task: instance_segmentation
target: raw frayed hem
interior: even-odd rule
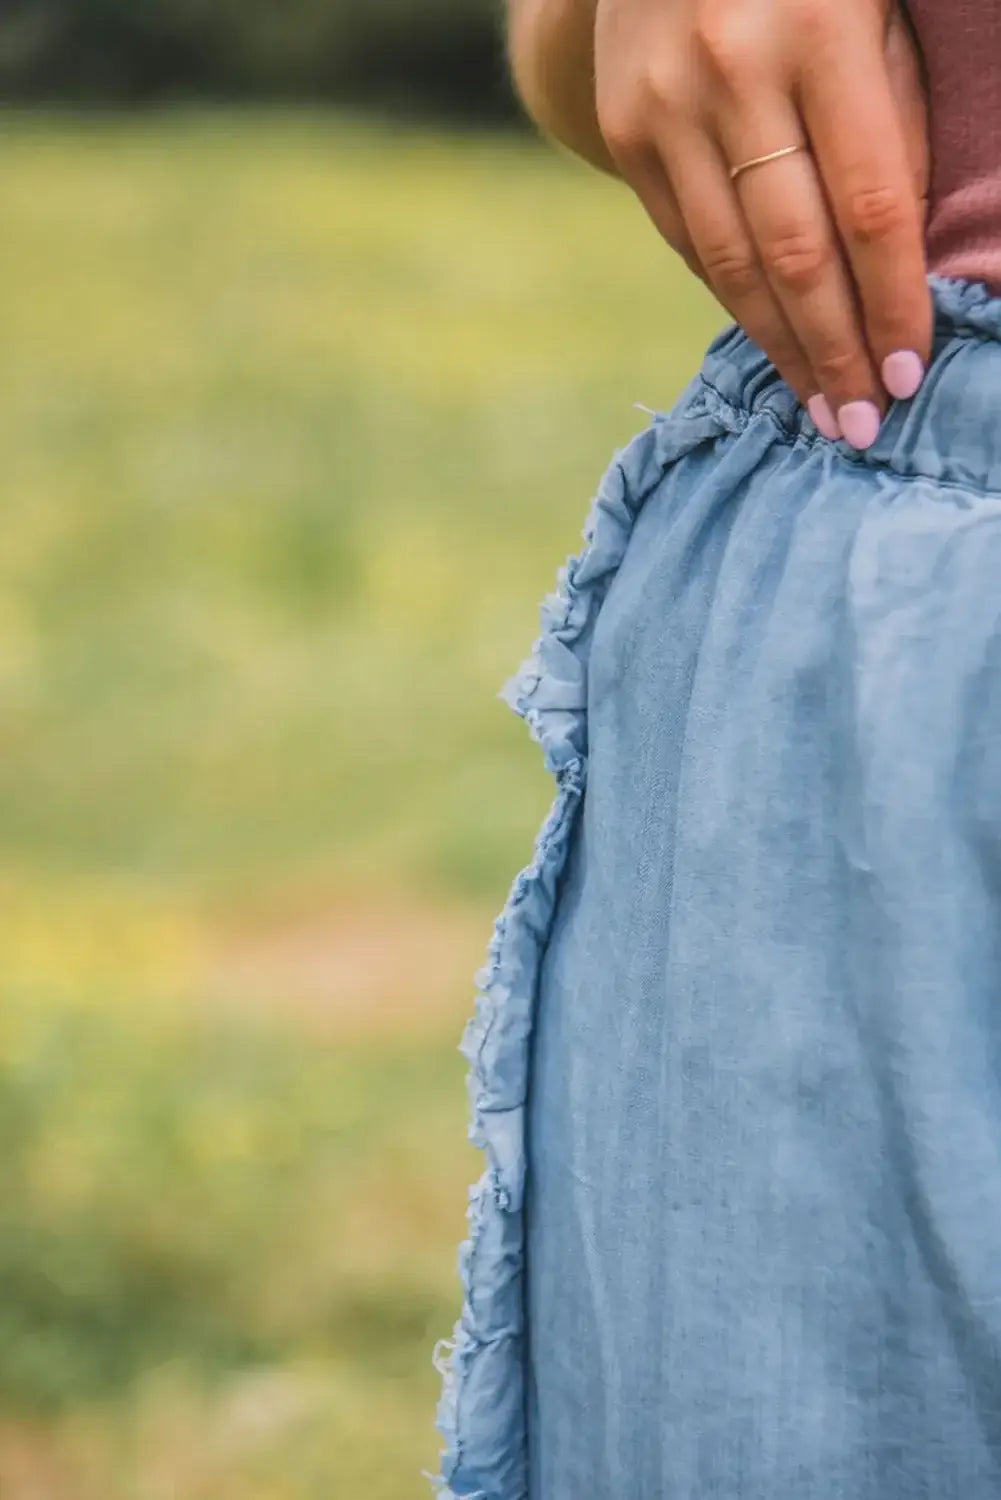
[[[523,1333],[524,1199],[525,1164],[524,1119],[536,989],[587,773],[587,665],[595,623],[627,547],[637,514],[672,462],[727,430],[711,408],[704,384],[695,381],[671,417],[658,417],[615,461],[603,480],[585,530],[585,549],[561,571],[558,590],[542,606],[542,630],[531,655],[504,690],[504,699],[527,723],[557,784],[556,799],[537,839],[532,862],[517,876],[494,930],[485,965],[477,977],[476,1009],[460,1047],[470,1066],[471,1140],[486,1153],[486,1171],[470,1193],[468,1236],[459,1253],[464,1306],[451,1338],[437,1344],[433,1361],[444,1382],[436,1419],[444,1442],[440,1476],[428,1476],[442,1500],[528,1500]]]

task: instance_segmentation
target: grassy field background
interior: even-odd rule
[[[494,697],[535,633],[537,601],[578,539],[590,496],[611,452],[679,391],[720,319],[619,189],[530,142],[399,133],[316,116],[192,114],[140,120],[4,118],[4,228],[0,240],[0,371],[4,541],[0,551],[0,1120],[5,1189],[0,1204],[0,1494],[7,1500],[390,1500],[424,1493],[419,1469],[434,1466],[432,1343],[456,1315],[455,1247],[477,1158],[464,1144],[465,1101],[456,1044],[491,921],[550,796],[528,736]]]

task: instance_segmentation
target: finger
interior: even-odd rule
[[[848,441],[858,448],[868,447],[877,435],[886,398],[868,349],[851,278],[812,157],[807,151],[756,166],[741,174],[734,185],[771,286]],[[731,126],[724,136],[724,148],[738,160],[761,153],[768,143],[801,141],[804,128],[787,100],[777,96],[758,108],[758,121],[753,125]]]
[[[683,140],[676,136],[666,149],[670,152],[667,168],[695,249],[720,299],[771,358],[827,436],[839,435],[832,411],[852,400],[864,399],[878,389],[857,325],[843,267],[840,271],[841,295],[804,310],[801,304],[810,300],[801,289],[802,269],[781,233],[760,235],[745,214],[719,149],[709,137],[699,135]],[[839,275],[838,250],[828,225],[826,239],[822,214],[815,230],[817,266],[830,278]],[[762,174],[791,163],[803,164],[799,155],[760,169]],[[789,222],[784,197],[777,199]],[[828,409],[815,397],[822,394]]]
[[[923,211],[896,100],[889,82],[880,27],[866,23],[854,8],[832,8],[830,25],[819,30],[815,38],[816,54],[802,88],[801,107],[829,202],[848,258],[859,297],[868,345],[890,395],[902,398],[915,394],[931,349],[932,311],[923,241]]]
[[[923,215],[927,213],[931,166],[927,88],[921,56],[908,18],[898,7],[892,6],[889,16],[884,51],[884,57],[889,85],[901,122],[913,190],[922,207]]]
[[[820,433],[832,440],[842,436],[838,424],[819,390],[807,360],[755,260],[754,251],[729,184],[729,179],[712,143],[706,142],[721,183],[720,203],[729,233],[722,222],[712,228],[702,247],[713,261],[713,271],[707,271],[655,147],[637,147],[616,153],[620,173],[637,194],[657,230],[688,266],[714,293],[733,318],[764,351],[788,385],[808,409]],[[747,286],[752,277],[757,282],[757,295]]]
[[[701,279],[705,280],[705,275],[668,180],[655,150],[650,146],[634,152],[627,162],[620,160],[618,169],[637,195],[653,224],[670,248],[680,255],[689,269]]]
[[[807,358],[769,286],[720,157],[707,137],[693,158],[690,150],[683,153],[686,165],[677,172],[685,200],[677,203],[703,277],[718,299],[754,342],[763,350],[805,406],[819,392]],[[687,191],[688,174],[699,182],[698,190]],[[715,169],[710,177],[710,161]]]

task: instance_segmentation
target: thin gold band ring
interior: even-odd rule
[[[808,149],[805,144],[794,144],[763,155],[757,156],[730,168],[729,173],[731,180],[735,180],[739,175],[751,168],[771,162]]]

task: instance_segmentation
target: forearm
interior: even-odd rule
[[[594,21],[596,0],[508,0],[509,50],[514,81],[527,111],[543,131],[594,165],[610,172],[615,171],[599,129],[595,107],[594,76]]]

